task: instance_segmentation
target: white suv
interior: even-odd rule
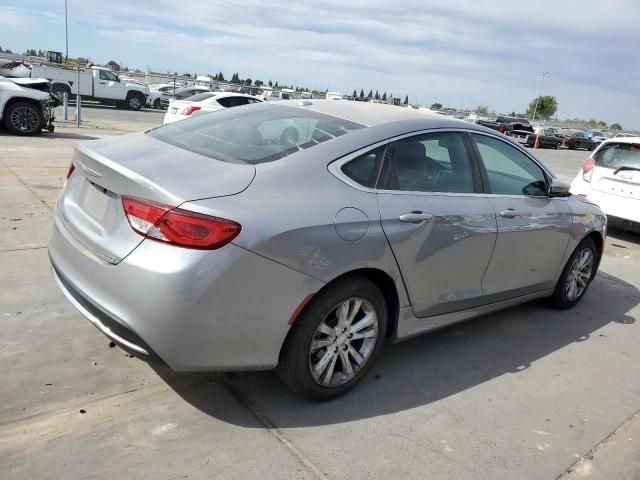
[[[44,127],[53,132],[53,115],[50,107],[56,102],[50,93],[50,82],[45,79],[18,78],[12,79],[0,76],[0,119],[11,133],[26,136],[40,134]]]
[[[571,184],[571,193],[583,196],[600,207],[604,211],[612,225],[618,225],[630,230],[640,232],[640,137],[621,137],[604,141],[583,164],[582,168]]]

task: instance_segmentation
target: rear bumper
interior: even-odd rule
[[[289,328],[288,320],[302,299],[321,288],[322,282],[231,244],[214,251],[184,249],[148,240],[144,241],[117,266],[104,263],[81,252],[55,226],[48,250],[55,280],[64,295],[87,319],[109,338],[138,354],[158,358],[176,371],[223,371],[273,368],[277,363],[280,350]]]
[[[582,180],[579,176],[574,179],[571,185],[571,193],[578,194],[584,196],[589,201],[599,206],[606,215],[609,223],[613,226],[616,224],[625,224],[632,226],[635,224],[640,224],[640,199],[628,198],[594,190],[591,184]]]

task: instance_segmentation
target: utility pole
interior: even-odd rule
[[[539,100],[542,93],[542,92],[545,76],[549,75],[549,72],[542,72],[542,76],[539,94],[536,99],[536,103],[535,103],[532,121],[535,121]]]
[[[66,46],[65,53],[65,60],[68,60],[68,17],[67,0],[64,1],[65,11],[65,42]]]

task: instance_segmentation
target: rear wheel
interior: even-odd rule
[[[283,382],[296,392],[306,397],[318,400],[326,400],[339,396],[352,388],[364,377],[371,367],[383,344],[387,322],[387,315],[384,297],[375,284],[363,277],[349,277],[330,285],[315,296],[295,321],[281,351],[277,371]]]
[[[25,102],[17,102],[10,105],[5,109],[4,116],[4,122],[7,129],[11,132],[18,135],[29,136],[39,134],[44,126],[44,116],[41,108],[31,103]]]
[[[595,242],[590,238],[585,238],[578,246],[569,259],[559,279],[554,292],[551,298],[552,305],[561,309],[567,309],[572,307],[577,304],[586,292],[596,272],[599,260]]]

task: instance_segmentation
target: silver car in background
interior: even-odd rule
[[[569,308],[581,300],[597,270],[606,232],[606,219],[597,207],[570,193],[545,166],[507,137],[484,127],[407,108],[360,102],[312,100],[253,104],[192,118],[143,133],[77,144],[68,178],[56,205],[49,251],[56,283],[69,300],[100,330],[119,345],[142,356],[157,357],[176,371],[272,369],[276,367],[282,379],[298,393],[317,399],[330,399],[350,389],[367,373],[385,340],[400,340],[530,300],[548,296],[556,307]]]

